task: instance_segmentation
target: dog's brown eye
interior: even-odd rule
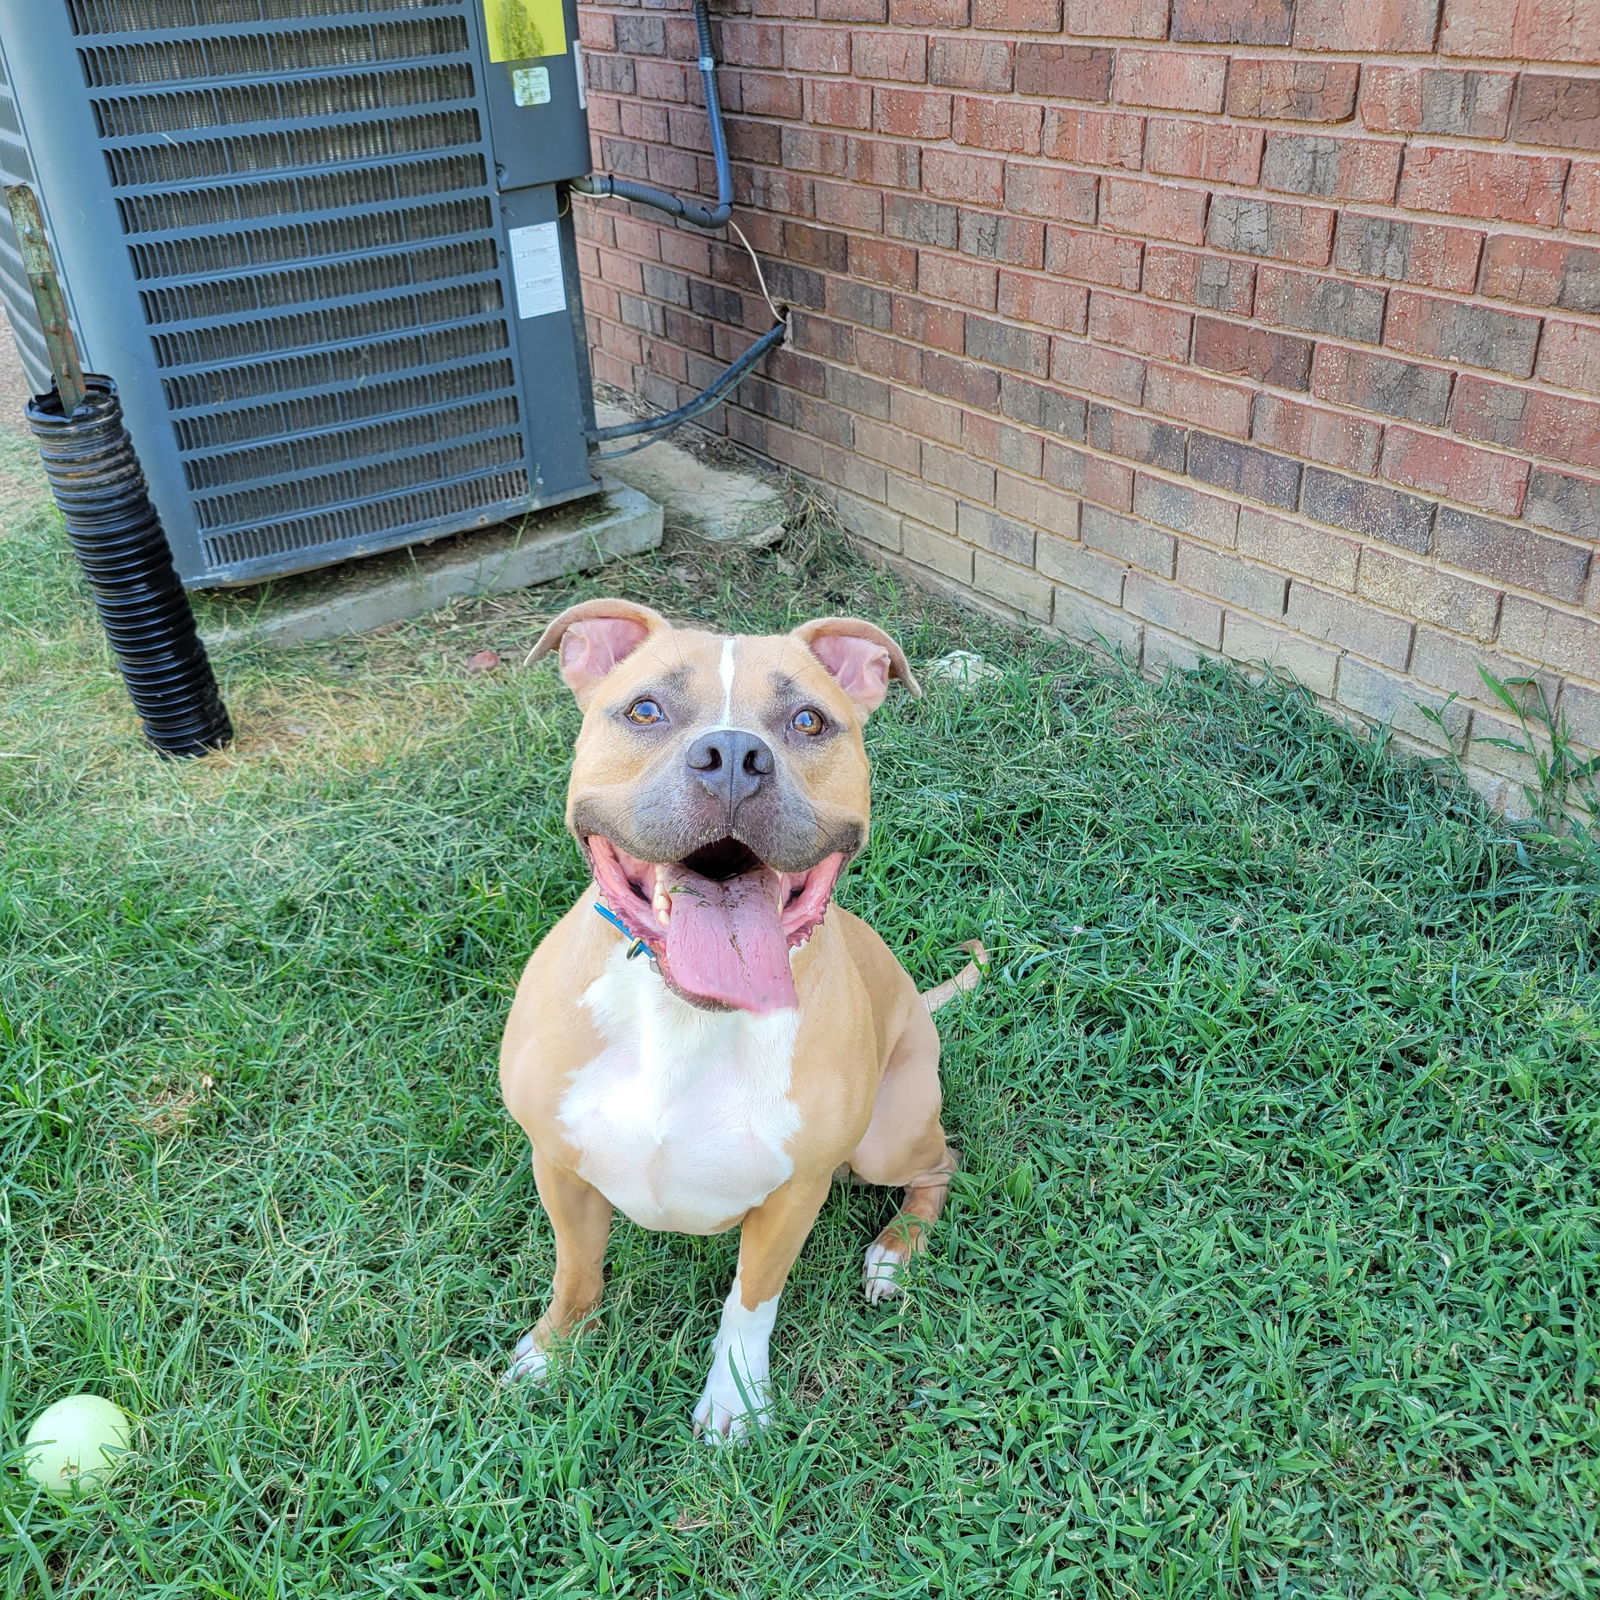
[[[797,711],[791,719],[791,726],[801,734],[814,737],[824,731],[826,724],[822,714],[815,709],[807,707]]]
[[[629,720],[640,725],[650,725],[663,721],[665,715],[658,703],[651,699],[643,698],[633,703],[625,713]]]

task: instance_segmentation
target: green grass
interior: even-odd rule
[[[204,764],[165,765],[144,754],[22,450],[13,448],[0,582],[0,1052],[0,1304],[0,1597],[668,1596],[769,1597],[1591,1596],[1600,1590],[1596,1319],[1600,917],[1592,869],[1514,841],[1464,793],[1329,724],[1296,692],[1211,669],[1151,685],[1083,652],[966,617],[834,551],[707,558],[685,547],[604,574],[338,646],[221,659],[240,750]],[[605,1318],[552,1393],[496,1387],[506,1349],[538,1311],[552,1257],[518,1133],[497,1102],[494,1049],[520,963],[581,885],[559,814],[574,714],[551,669],[519,666],[542,613],[606,588],[729,625],[767,628],[850,609],[894,627],[917,662],[965,645],[1005,668],[982,692],[895,696],[870,728],[877,775],[876,840],[844,891],[927,985],[953,972],[961,940],[982,935],[997,957],[985,988],[942,1014],[949,1128],[967,1160],[934,1246],[899,1305],[872,1312],[858,1296],[859,1254],[892,1205],[879,1191],[836,1191],[800,1261],[777,1326],[778,1422],[755,1446],[719,1454],[693,1443],[688,1424],[736,1243],[615,1230]],[[84,1388],[112,1396],[138,1417],[137,1450],[111,1493],[71,1505],[40,1498],[13,1469],[25,1425],[48,1400]],[[488,645],[509,665],[468,678],[464,657]]]

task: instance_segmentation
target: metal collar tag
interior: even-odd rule
[[[630,931],[620,917],[603,904],[597,901],[594,908],[600,916],[626,935],[631,936]],[[641,954],[649,951],[649,945],[641,938],[636,938],[627,954],[627,959],[631,960]]]

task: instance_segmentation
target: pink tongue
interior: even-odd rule
[[[671,982],[690,995],[759,1014],[798,1005],[789,963],[787,940],[781,927],[773,875],[762,869],[719,883],[677,866],[664,873],[661,882],[671,896],[671,914],[661,961]]]

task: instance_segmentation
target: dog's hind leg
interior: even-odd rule
[[[866,1133],[850,1159],[849,1168],[869,1183],[903,1188],[901,1210],[866,1251],[863,1280],[866,1298],[874,1305],[898,1292],[897,1273],[913,1254],[925,1247],[925,1232],[940,1216],[959,1157],[947,1143],[940,1119],[939,1038],[926,1008],[913,1008],[883,1076]]]
[[[863,1272],[863,1290],[870,1304],[877,1304],[899,1293],[898,1273],[912,1255],[925,1248],[925,1230],[939,1218],[946,1201],[952,1175],[960,1165],[957,1152],[946,1144],[937,1166],[918,1175],[905,1185],[899,1213],[866,1250]]]

